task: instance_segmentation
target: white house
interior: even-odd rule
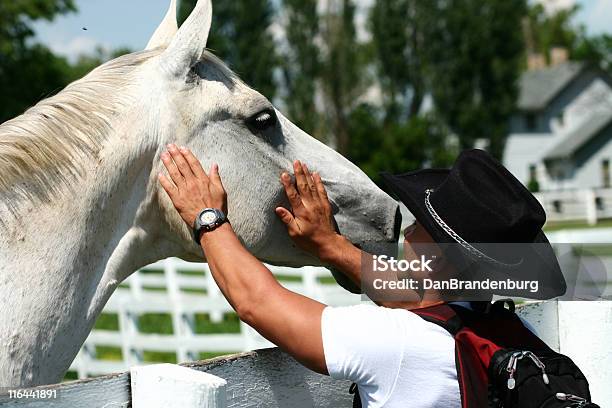
[[[553,66],[525,72],[521,78],[518,110],[512,119],[503,161],[507,168],[524,183],[533,187],[537,184],[541,191],[552,191],[592,188],[611,187],[612,135],[612,77],[600,69],[581,62],[565,61]]]

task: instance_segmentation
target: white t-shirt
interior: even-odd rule
[[[358,384],[363,407],[372,408],[434,408],[461,408],[460,396],[455,363],[455,343],[453,337],[445,330],[437,325],[427,322],[415,314],[403,309],[392,309],[369,305],[357,305],[346,307],[325,307],[322,317],[322,336],[327,369],[332,378],[349,380]]]

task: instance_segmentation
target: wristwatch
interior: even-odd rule
[[[200,238],[202,232],[207,232],[212,231],[227,222],[228,220],[224,212],[218,209],[212,208],[206,208],[199,213],[196,218],[194,224],[193,231],[194,235],[194,239],[199,246],[200,244]]]

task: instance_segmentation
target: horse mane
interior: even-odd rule
[[[134,81],[136,68],[151,58],[160,54],[164,49],[158,48],[125,55],[103,64],[81,79],[74,82],[56,95],[40,102],[21,115],[0,125],[0,203],[14,210],[18,203],[24,200],[48,201],[82,175],[84,169],[78,164],[84,162],[83,157],[95,157],[111,130],[113,118],[131,102],[125,89]],[[233,85],[241,81],[220,59],[206,50],[201,59],[211,64]]]
[[[95,69],[83,78],[72,83],[56,95],[41,101],[21,115],[0,125],[0,192],[3,201],[12,208],[21,199],[36,199],[47,200],[82,172],[78,164],[82,160],[75,160],[80,156],[92,157],[97,154],[112,125],[112,119],[127,103],[126,92],[121,92],[132,81],[135,68],[160,52],[146,51],[122,56],[106,63]]]

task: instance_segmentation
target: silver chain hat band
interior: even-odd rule
[[[430,201],[430,196],[434,189],[426,189],[425,204],[427,209],[434,220],[444,231],[467,251],[472,255],[477,258],[500,267],[507,268],[514,268],[520,265],[523,261],[522,259],[518,263],[512,264],[507,264],[499,261],[488,256],[467,242],[458,234],[437,214]]]

